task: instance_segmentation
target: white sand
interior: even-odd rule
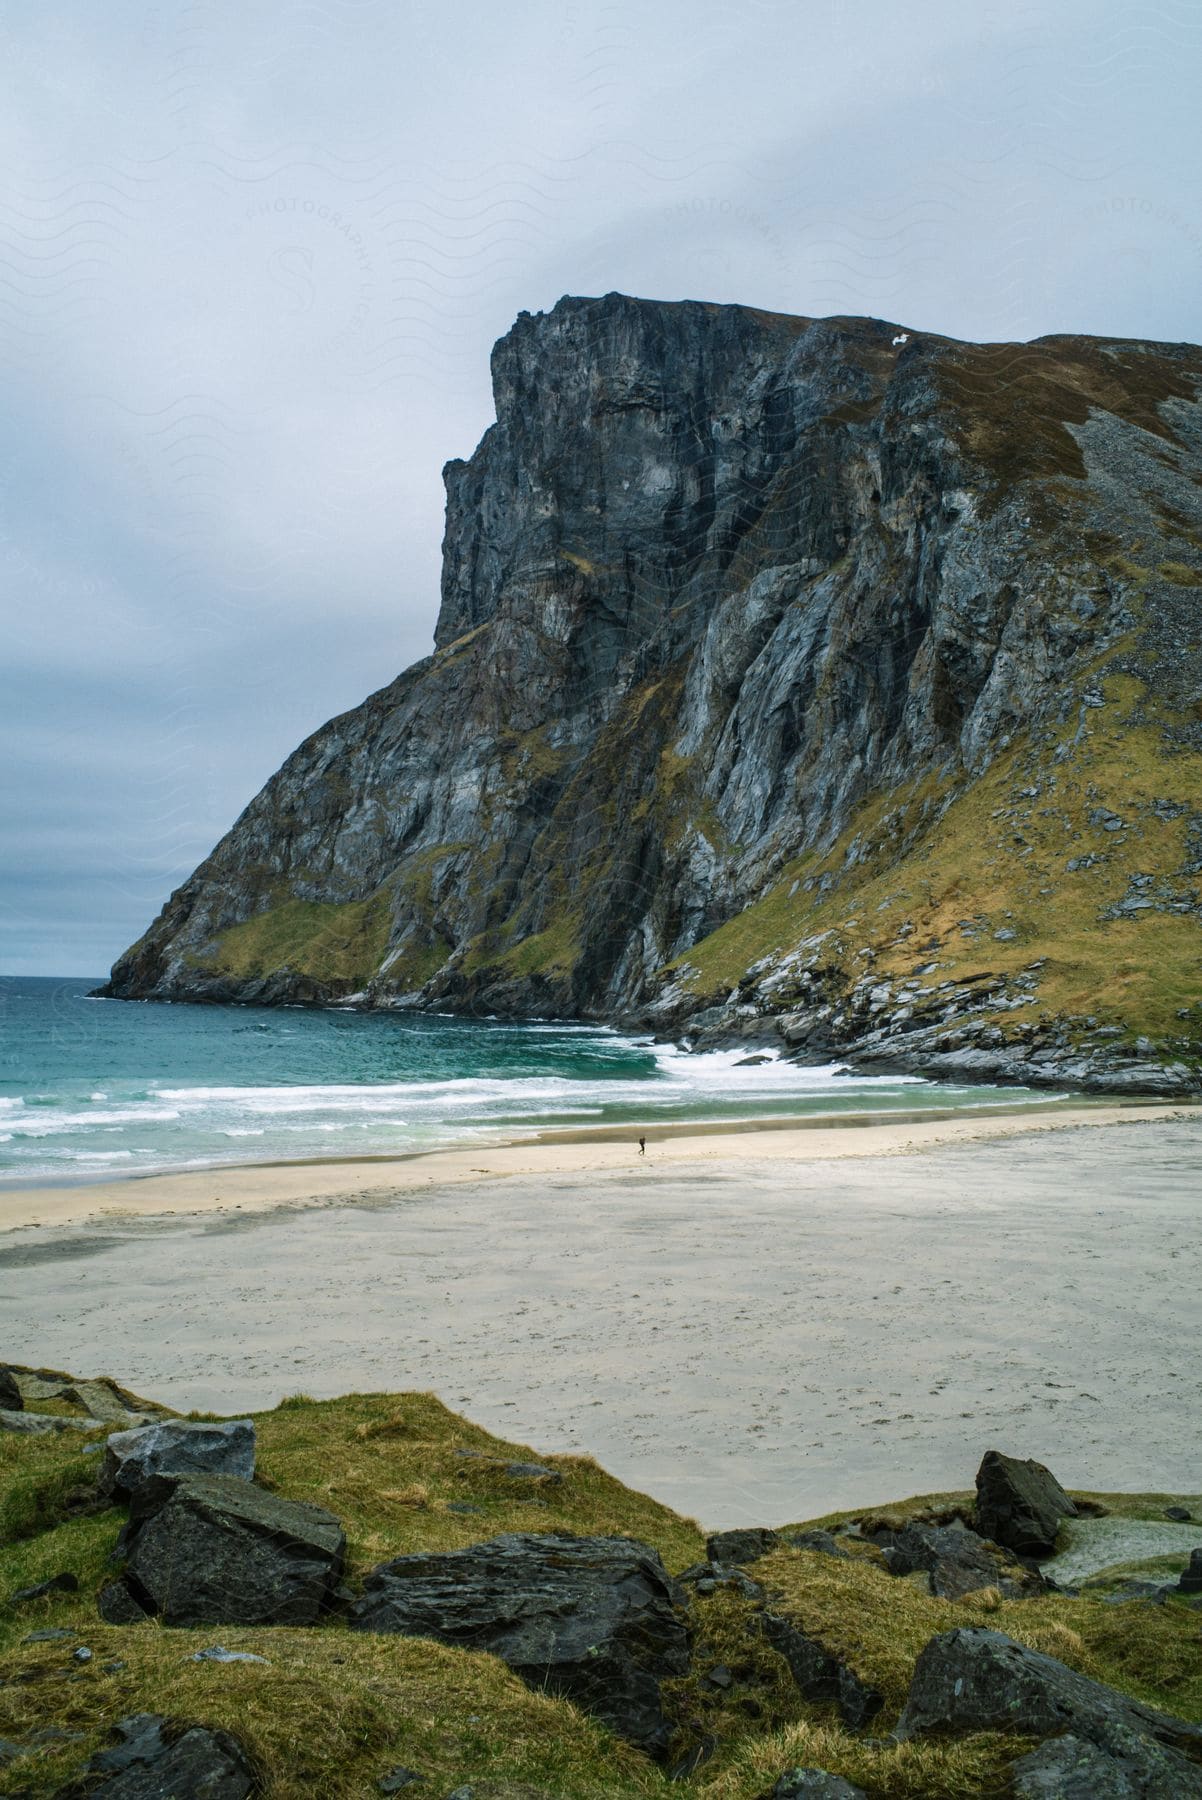
[[[1139,1113],[891,1125],[864,1131],[773,1131],[652,1142],[644,1163],[627,1143],[553,1144],[390,1163],[240,1171],[4,1196],[0,1276],[6,1355],[86,1373],[106,1372],[177,1406],[237,1412],[300,1390],[322,1397],[359,1389],[430,1389],[484,1425],[545,1452],[586,1449],[623,1478],[712,1525],[793,1520],[920,1491],[969,1486],[985,1447],[1042,1458],[1071,1486],[1182,1491],[1198,1485],[1193,1415],[1202,1362],[1198,1242],[1202,1195],[1202,1114],[1162,1106]]]

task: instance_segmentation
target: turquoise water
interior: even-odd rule
[[[88,998],[95,981],[0,978],[0,1185],[103,1179],[205,1165],[412,1152],[550,1128],[790,1116],[995,1104],[1004,1097],[994,1088],[945,1086],[903,1077],[846,1076],[831,1068],[800,1068],[782,1060],[739,1068],[743,1052],[688,1053],[593,1026],[344,1011],[130,1003]],[[1008,1088],[1006,1103],[1041,1098]]]

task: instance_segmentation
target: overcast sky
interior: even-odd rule
[[[300,738],[428,652],[437,605],[444,459],[469,454],[491,418],[487,353],[520,309],[547,310],[564,292],[738,301],[802,314],[865,313],[966,338],[1024,338],[1055,331],[1202,339],[1202,201],[1198,186],[1202,13],[1195,0],[738,0],[532,0],[518,8],[487,0],[109,0],[63,0],[0,19],[0,362],[9,396],[0,423],[0,565],[5,619],[0,721],[0,972],[102,975]]]

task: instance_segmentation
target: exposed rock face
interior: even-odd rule
[[[430,1005],[527,1015],[639,1016],[673,1032],[700,1015],[709,1031],[784,1036],[811,1057],[843,1050],[970,1073],[1065,1078],[1141,1086],[1154,1059],[1166,1092],[1191,1086],[1201,1018],[1174,1023],[1129,988],[1127,1024],[1159,1034],[1145,1049],[1088,1036],[1107,1022],[1063,1016],[1074,984],[1049,989],[1037,961],[1064,929],[1066,896],[1098,933],[1150,968],[1162,942],[1202,941],[1198,599],[1202,353],[1192,347],[1059,337],[1024,346],[969,346],[873,320],[792,318],[736,307],[607,297],[521,317],[492,355],[497,418],[471,459],[448,464],[442,603],[432,656],[306,741],[113,971],[113,995]],[[968,847],[949,876],[913,861],[935,834]],[[1139,775],[1112,749],[1115,730],[1140,736]]]
[[[813,1768],[798,1768],[786,1772],[777,1780],[769,1800],[867,1800],[863,1790],[829,1772]]]
[[[681,1609],[683,1597],[667,1576],[657,1552],[625,1538],[576,1538],[553,1534],[508,1534],[454,1553],[405,1555],[372,1571],[350,1615],[351,1628],[426,1637],[494,1653],[530,1686],[566,1696],[607,1723],[616,1733],[654,1756],[665,1752],[670,1733],[660,1702],[660,1682],[689,1670],[689,1639]]]
[[[1116,1761],[1091,1744],[1071,1735],[1052,1739],[1014,1764],[1014,1800],[1134,1800],[1140,1790],[1130,1782]]]
[[[1111,1766],[1109,1773],[1129,1784],[1127,1791],[1148,1800],[1185,1800],[1185,1796],[1202,1796],[1202,1770],[1186,1756],[1202,1754],[1202,1728],[1144,1706],[1046,1656],[988,1629],[964,1629],[941,1634],[929,1643],[918,1658],[907,1703],[894,1734],[903,1741],[921,1733],[1001,1730],[1036,1737],[1070,1735],[1093,1746]]]
[[[126,1543],[127,1559],[122,1582],[104,1590],[105,1619],[121,1623],[121,1587],[143,1609],[171,1626],[212,1623],[294,1625],[315,1624],[336,1605],[346,1543],[339,1521],[323,1508],[280,1498],[230,1475],[189,1475],[178,1478],[159,1476],[141,1486]]]
[[[46,1401],[63,1401],[77,1408],[90,1419],[110,1425],[135,1426],[145,1424],[150,1417],[165,1416],[168,1410],[155,1403],[142,1400],[108,1377],[78,1378],[64,1372],[9,1363],[0,1363],[0,1407],[14,1411],[34,1409]]]
[[[1202,1594],[1202,1546],[1191,1551],[1189,1564],[1178,1580],[1177,1589],[1180,1593],[1188,1595]]]
[[[710,1535],[706,1540],[706,1556],[712,1563],[737,1565],[755,1562],[779,1546],[781,1541],[779,1534],[770,1528],[753,1528],[736,1528]]]
[[[900,1531],[875,1534],[874,1541],[883,1550],[890,1570],[901,1577],[920,1571],[928,1574],[931,1594],[952,1600],[993,1585],[1007,1598],[1017,1598],[1041,1590],[1041,1578],[1015,1566],[1008,1565],[995,1547],[959,1522],[943,1526],[910,1524]]]
[[[849,1666],[838,1661],[820,1642],[807,1636],[789,1620],[767,1610],[761,1620],[764,1637],[785,1659],[798,1689],[807,1700],[817,1703],[832,1702],[837,1705],[846,1723],[854,1729],[865,1727],[881,1708],[884,1698],[864,1682]]]
[[[86,1792],[100,1800],[188,1800],[243,1800],[255,1790],[254,1772],[245,1751],[233,1736],[222,1730],[197,1725],[171,1733],[169,1721],[158,1715],[142,1714],[122,1719],[115,1728],[119,1741],[113,1748],[97,1753],[88,1766],[88,1774],[102,1779],[87,1786]],[[73,1783],[67,1792],[73,1796],[82,1790]]]
[[[1077,1516],[1076,1505],[1045,1466],[1035,1461],[1011,1458],[997,1451],[988,1451],[984,1457],[977,1474],[977,1523],[981,1533],[1017,1554],[1038,1557],[1052,1554],[1061,1518]]]
[[[140,1429],[114,1433],[106,1441],[100,1484],[101,1492],[124,1499],[134,1495],[149,1481],[160,1475],[223,1474],[250,1481],[255,1468],[255,1429],[252,1419],[206,1422],[180,1420],[157,1422]]]

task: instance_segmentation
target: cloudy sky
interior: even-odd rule
[[[109,0],[61,0],[0,18],[0,361],[8,397],[0,422],[0,575],[5,606],[0,711],[0,972],[101,975],[299,739],[428,651],[437,602],[444,459],[469,453],[491,418],[487,352],[520,309],[548,309],[563,292],[706,298],[811,314],[866,313],[967,338],[1023,338],[1056,331],[1202,339],[1202,204],[1198,188],[1202,14],[1193,0],[650,0],[400,0]]]

